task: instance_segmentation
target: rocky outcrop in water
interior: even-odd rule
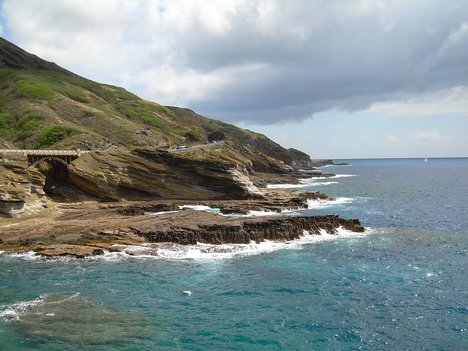
[[[295,217],[248,220],[236,223],[232,223],[199,225],[196,227],[180,227],[174,226],[162,231],[154,230],[145,230],[135,229],[135,233],[146,238],[150,242],[171,242],[186,245],[193,245],[199,243],[221,244],[226,243],[247,244],[253,241],[258,243],[267,240],[285,241],[296,239],[304,235],[304,231],[314,234],[320,234],[321,230],[325,230],[328,234],[336,234],[338,228],[341,227],[354,232],[364,232],[365,230],[358,219],[343,219],[334,215],[329,216]]]

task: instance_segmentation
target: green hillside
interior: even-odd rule
[[[263,135],[248,131],[223,122],[206,118],[184,108],[168,107],[152,102],[144,100],[122,88],[94,82],[79,76],[27,52],[0,37],[0,145],[9,145],[21,148],[60,148],[105,149],[119,146],[129,148],[162,149],[177,145],[194,145],[216,140],[226,140],[226,147],[252,160],[255,169],[268,171],[278,160],[290,165],[296,162],[307,162],[308,156],[304,154],[298,154],[296,150],[286,150]]]

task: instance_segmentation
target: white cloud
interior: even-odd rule
[[[443,136],[437,131],[430,129],[427,130],[417,134],[415,137],[417,140],[424,141],[425,141],[446,140],[447,138]]]
[[[187,105],[201,113],[238,122],[242,120],[266,124],[288,119],[299,121],[328,110],[356,111],[366,109],[369,113],[430,115],[468,113],[467,21],[468,8],[462,4],[467,0],[453,0],[453,6],[420,0],[396,2],[392,0],[327,1],[237,0],[198,1],[188,0],[96,0],[85,3],[81,0],[3,0],[3,13],[12,41],[29,51],[90,79],[123,86],[146,98],[165,104]]]
[[[468,115],[468,87],[464,86],[460,86],[446,89],[435,92],[418,95],[409,99],[403,99],[399,101],[379,102],[372,104],[366,112],[374,114],[379,114],[399,116],[426,116],[449,115]]]
[[[451,43],[456,43],[462,40],[468,35],[468,23],[466,22],[462,22],[464,23],[460,24],[459,28],[449,35],[448,40]]]

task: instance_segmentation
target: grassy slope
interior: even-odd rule
[[[114,144],[132,148],[136,147],[157,148],[180,144],[198,144],[207,142],[209,134],[216,132],[222,133],[232,149],[255,162],[268,164],[276,161],[272,157],[290,163],[290,153],[264,136],[218,121],[206,118],[186,109],[162,106],[156,103],[143,100],[122,88],[96,83],[67,71],[60,67],[30,54],[0,38],[0,139],[17,147],[38,148],[96,148],[105,145]]]

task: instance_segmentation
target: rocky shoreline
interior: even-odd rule
[[[101,203],[96,201],[58,204],[48,207],[37,214],[22,218],[0,218],[0,249],[3,253],[34,252],[38,255],[47,257],[62,256],[87,257],[114,251],[122,251],[129,245],[140,245],[146,243],[170,242],[185,245],[191,245],[199,243],[220,244],[228,243],[237,244],[259,243],[266,240],[285,241],[297,239],[306,233],[320,235],[323,230],[330,234],[335,234],[340,227],[355,232],[363,232],[365,229],[357,219],[344,219],[334,215],[326,216],[301,216],[299,211],[296,215],[286,216],[275,214],[285,210],[302,210],[307,208],[307,200],[331,200],[327,196],[319,192],[285,192],[277,191],[272,193],[265,199],[204,201],[190,201],[174,200],[170,201]],[[183,206],[189,204],[219,209],[220,213],[196,210]],[[249,211],[271,211],[271,215],[259,217],[248,216]]]
[[[37,168],[28,168],[23,158],[3,157],[0,164],[1,171],[0,211],[4,213],[0,220],[0,253],[32,252],[47,257],[68,255],[79,257],[99,255],[109,251],[122,251],[125,246],[165,242],[186,245],[204,243],[217,245],[226,243],[237,244],[259,243],[266,240],[287,241],[296,239],[307,233],[320,235],[323,231],[334,235],[340,227],[356,232],[364,232],[363,228],[358,219],[343,219],[337,216],[303,216],[299,211],[307,209],[310,201],[328,201],[335,200],[320,192],[268,189],[266,185],[276,183],[296,183],[307,177],[333,177],[332,173],[322,173],[313,168],[285,172],[261,173],[246,169],[239,165],[233,166],[220,163],[195,160],[160,152],[145,153],[141,151],[135,153],[112,150],[106,153],[90,153],[75,161],[67,168],[54,168],[53,164],[43,163]],[[89,173],[81,172],[76,181],[79,167]],[[296,213],[284,216],[283,211]],[[99,159],[101,164],[93,164]]]
[[[305,231],[311,234],[320,235],[323,229],[330,234],[337,234],[337,229],[341,227],[354,232],[363,232],[365,231],[358,219],[344,219],[334,215],[327,216],[302,216],[282,218],[272,218],[249,220],[239,222],[218,224],[199,225],[194,228],[180,227],[172,227],[162,231],[150,229],[143,230],[135,229],[137,235],[144,237],[150,242],[172,242],[184,245],[194,245],[198,243],[221,244],[229,243],[238,244],[247,244],[253,241],[259,243],[266,240],[281,241],[288,241],[297,239],[304,235]]]

